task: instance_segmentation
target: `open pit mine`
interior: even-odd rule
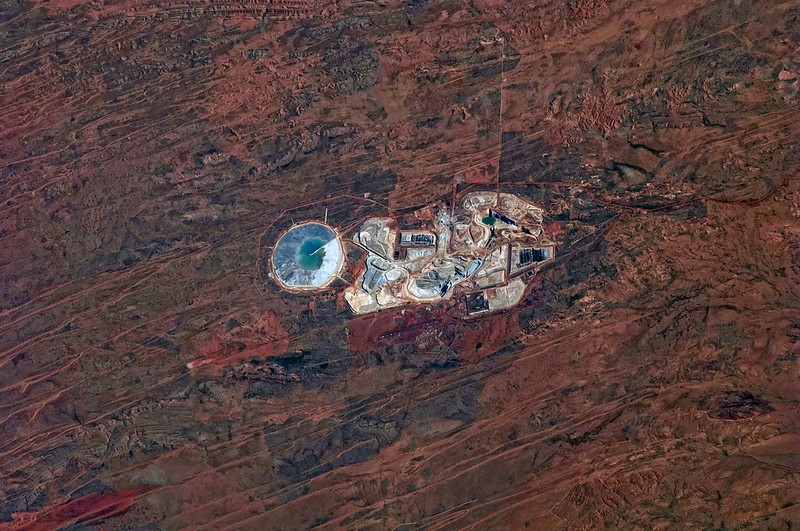
[[[307,222],[293,226],[280,237],[272,256],[272,277],[283,288],[290,291],[310,291],[327,288],[340,273],[343,263],[342,243],[358,247],[367,254],[359,266],[354,282],[344,290],[344,298],[352,311],[359,315],[408,304],[431,304],[458,296],[463,302],[464,317],[474,317],[514,307],[522,300],[529,282],[540,268],[555,259],[555,244],[547,239],[542,226],[543,210],[521,196],[493,191],[479,191],[466,194],[456,208],[437,203],[402,217],[370,217],[363,222],[350,239],[343,242],[336,231],[318,222]]]

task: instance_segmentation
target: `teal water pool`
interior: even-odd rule
[[[291,227],[277,240],[272,256],[272,264],[276,279],[282,287],[301,289],[314,289],[328,285],[338,274],[344,264],[344,250],[338,236],[332,228],[317,222],[305,222]]]
[[[301,244],[298,249],[297,256],[297,262],[300,267],[307,270],[318,270],[322,265],[324,259],[325,253],[324,245],[327,243],[322,240],[317,238],[306,238]]]

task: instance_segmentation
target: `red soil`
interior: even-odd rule
[[[19,513],[13,514],[13,522],[6,524],[0,524],[0,529],[11,529],[23,531],[45,531],[63,527],[68,525],[97,523],[105,518],[121,514],[135,502],[136,495],[146,490],[142,487],[125,490],[90,494],[59,504],[48,507],[37,512]]]
[[[519,318],[515,310],[492,315],[473,322],[464,322],[456,328],[459,333],[455,342],[451,347],[466,361],[475,361],[494,353],[504,346],[508,339],[519,332]]]
[[[495,157],[480,164],[458,172],[454,175],[456,182],[463,182],[471,184],[496,184],[499,176],[499,157]]]
[[[212,367],[215,371],[226,365],[242,360],[281,355],[286,351],[290,341],[288,334],[283,328],[273,312],[267,311],[255,325],[244,325],[224,334],[214,334],[200,350],[200,358],[187,364],[188,369],[194,369],[202,367]]]

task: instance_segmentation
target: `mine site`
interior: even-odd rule
[[[433,205],[408,215],[408,227],[418,225],[416,229],[399,230],[396,218],[368,218],[353,234],[352,243],[367,253],[354,284],[345,290],[344,297],[353,313],[360,315],[407,304],[436,302],[451,297],[457,291],[463,294],[465,316],[476,316],[513,307],[522,299],[529,281],[540,267],[554,259],[555,246],[543,236],[541,209],[513,194],[488,192],[470,192],[462,200],[459,211],[440,205]],[[310,290],[324,288],[338,277],[344,264],[341,239],[333,229],[315,221],[294,226],[281,236],[273,251],[271,276],[286,290]]]
[[[258,0],[132,1],[19,0],[0,7],[0,530],[684,530],[785,530],[800,527],[800,49],[800,0],[709,0]]]

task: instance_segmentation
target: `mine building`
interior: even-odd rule
[[[404,231],[400,233],[400,246],[427,247],[434,247],[436,244],[436,235],[433,233],[425,231]]]
[[[520,250],[519,261],[519,265],[524,266],[536,262],[536,263],[545,261],[547,259],[546,254],[548,249],[532,248],[526,248]]]
[[[550,261],[554,259],[554,246],[550,245],[547,246],[534,248],[533,250],[535,254],[534,257],[534,261],[539,265]]]
[[[433,254],[434,250],[430,248],[417,248],[409,247],[405,249],[405,258],[408,260],[416,260]],[[396,252],[397,256],[399,256],[399,248]]]
[[[512,246],[510,253],[511,258],[509,262],[509,273],[512,277],[521,272],[551,261],[554,257],[554,249],[552,246],[530,247],[522,247]]]

